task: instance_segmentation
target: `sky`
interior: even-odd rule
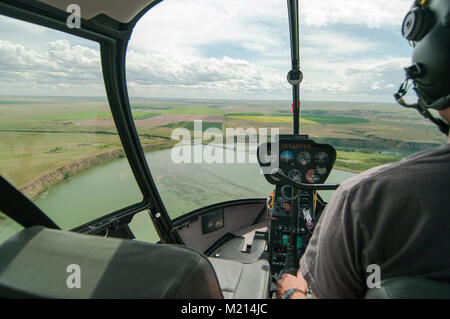
[[[291,67],[287,5],[285,0],[165,0],[149,11],[138,23],[132,35],[127,54],[127,78],[130,97],[177,98],[255,99],[291,100],[291,88],[285,78]],[[304,80],[301,87],[301,98],[305,100],[328,101],[350,101],[393,102],[392,95],[404,77],[403,67],[409,65],[412,50],[400,32],[403,19],[412,3],[412,0],[300,0],[300,57]],[[25,95],[37,95],[104,96],[104,86],[101,76],[99,44],[62,33],[0,16],[0,94]]]

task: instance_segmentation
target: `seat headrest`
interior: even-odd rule
[[[208,259],[203,254],[185,247],[170,245],[159,245],[130,240],[114,239],[63,231],[47,229],[42,227],[32,227],[18,233],[0,246],[0,297],[13,298],[183,298],[223,298],[214,270]],[[67,268],[71,265],[79,266],[80,288],[68,288],[67,281],[73,279],[75,271]]]

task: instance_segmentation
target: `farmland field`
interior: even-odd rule
[[[0,174],[32,199],[60,225],[70,228],[141,200],[140,192],[127,161],[106,99],[100,98],[0,97]],[[213,128],[224,131],[228,128],[277,128],[282,133],[292,133],[290,102],[281,101],[189,100],[138,99],[131,101],[132,112],[141,142],[162,197],[171,215],[176,217],[190,209],[194,209],[229,197],[262,196],[271,189],[255,167],[246,166],[228,167],[217,165],[213,168],[193,167],[189,170],[169,162],[170,148],[178,142],[170,140],[173,129],[180,128],[194,131],[194,120],[202,120],[202,131]],[[319,142],[332,144],[339,151],[334,173],[340,176],[336,183],[349,176],[347,172],[360,172],[375,166],[397,161],[414,152],[438,146],[446,142],[445,137],[433,126],[413,111],[390,105],[356,103],[305,102],[302,107],[301,134],[307,134]],[[7,233],[0,233],[0,242],[20,227],[0,213],[0,224],[6,225]],[[203,185],[205,178],[219,183],[213,187]],[[141,222],[133,222],[137,229],[144,228],[143,233],[149,233]],[[69,216],[59,214],[63,211],[70,211]],[[78,187],[75,192],[71,182]]]
[[[0,97],[0,173],[19,188],[23,188],[44,175],[62,168],[63,180],[93,165],[98,165],[124,156],[120,141],[106,100],[102,98]],[[390,105],[359,103],[304,102],[302,107],[301,132],[321,141],[333,144],[339,151],[337,168],[357,172],[371,167],[398,160],[414,152],[445,143],[445,138],[436,128],[413,111]],[[281,133],[290,133],[292,129],[290,103],[282,101],[195,100],[136,99],[131,101],[132,111],[145,151],[167,148],[175,144],[169,139],[174,128],[194,129],[194,120],[202,120],[203,131],[209,128],[223,129],[230,128],[279,128]],[[68,169],[74,162],[78,165],[76,170]]]
[[[233,115],[231,116],[227,116],[227,119],[234,120],[240,120],[259,123],[266,123],[287,124],[291,124],[293,119],[287,116],[263,116],[265,115],[259,116],[237,115]],[[300,121],[301,124],[317,124],[319,123],[309,120],[301,118]]]

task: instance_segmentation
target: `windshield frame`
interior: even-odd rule
[[[143,152],[132,115],[128,95],[125,74],[125,59],[128,43],[133,29],[139,19],[154,6],[161,2],[161,0],[155,0],[145,8],[128,23],[120,23],[102,14],[89,20],[81,19],[82,28],[68,28],[66,23],[69,13],[54,8],[38,1],[12,0],[0,1],[0,14],[9,17],[67,33],[99,43],[100,47],[101,61],[106,93],[114,122],[129,164],[139,188],[143,196],[143,201],[115,211],[73,229],[72,231],[90,234],[97,234],[122,227],[127,225],[135,214],[148,210],[162,242],[182,244],[181,238],[171,231],[172,224],[165,207],[160,197]],[[18,211],[3,211],[6,215],[15,220],[21,220],[22,216],[17,216]],[[39,210],[34,210],[35,215]]]

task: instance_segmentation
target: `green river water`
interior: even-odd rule
[[[273,189],[272,185],[268,184],[260,172],[258,164],[176,164],[171,161],[171,149],[146,154],[149,165],[161,196],[171,218],[175,218],[198,208],[219,202],[238,199],[266,197]],[[38,206],[63,229],[70,229],[102,216],[110,212],[141,201],[142,197],[126,159],[121,159],[92,169],[71,178],[53,188],[35,202]],[[131,228],[137,239],[153,242],[159,240],[147,213],[144,212],[136,215],[131,224]],[[334,170],[330,176],[327,182],[332,183],[339,183],[351,177],[353,173]],[[0,240],[8,234],[7,228],[15,228],[11,227],[0,227],[5,230],[0,232]],[[322,192],[322,196],[326,201],[331,197],[332,192]]]

